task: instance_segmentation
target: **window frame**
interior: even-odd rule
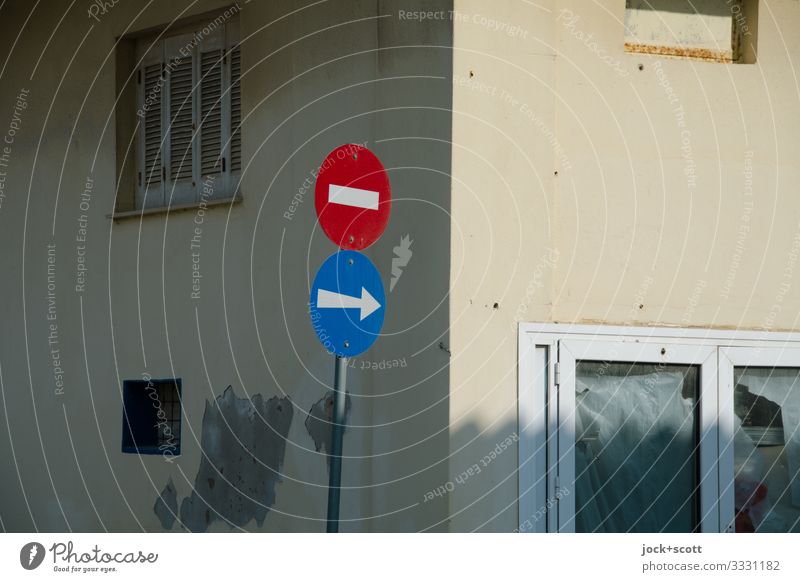
[[[161,379],[145,378],[147,379],[124,380],[122,388],[122,419],[121,452],[125,454],[154,455],[170,454],[170,456],[179,456],[181,452],[181,437],[183,418],[183,395],[181,378],[165,378]],[[158,394],[162,386],[167,387],[174,387],[177,397],[177,419],[165,413],[166,421],[170,426],[175,442],[174,446],[163,448],[159,442],[158,425],[158,412],[164,409],[164,404],[158,396],[155,400],[147,392],[151,390]],[[137,412],[145,411],[155,417],[154,432],[154,442],[137,441],[136,434],[141,432],[141,424],[147,420],[152,422],[154,418],[133,418]],[[170,415],[175,407],[175,401],[171,400]],[[177,425],[177,435],[173,429],[173,424]]]
[[[617,363],[656,363],[698,366],[700,368],[698,398],[699,418],[698,450],[700,479],[699,486],[699,527],[702,532],[716,532],[719,526],[717,501],[718,485],[718,462],[719,454],[716,422],[717,412],[717,351],[710,346],[685,344],[670,344],[668,349],[663,346],[664,342],[626,342],[619,338],[610,339],[600,341],[569,339],[559,340],[559,354],[560,378],[558,435],[559,451],[557,467],[551,466],[551,470],[557,468],[561,487],[570,487],[570,492],[575,490],[576,392],[576,370],[578,361],[607,361]],[[568,495],[563,497],[558,506],[558,531],[573,533],[575,528],[575,495]]]
[[[562,484],[563,476],[554,473],[552,459],[559,459],[558,438],[552,438],[563,419],[561,410],[555,405],[559,397],[570,399],[569,390],[558,392],[575,368],[565,365],[559,347],[566,346],[573,352],[581,346],[606,344],[606,348],[596,348],[596,353],[602,353],[612,343],[620,349],[617,355],[643,349],[649,352],[653,346],[670,346],[666,353],[681,357],[710,350],[713,362],[707,362],[715,375],[714,386],[707,386],[701,381],[701,421],[701,442],[706,438],[717,442],[716,471],[716,493],[709,487],[701,488],[701,512],[713,508],[714,517],[701,520],[701,531],[733,532],[735,513],[733,491],[733,384],[734,366],[800,367],[800,333],[750,330],[734,330],[544,323],[520,323],[518,331],[518,358],[519,472],[518,532],[563,531],[564,519],[559,520],[559,511],[569,511],[570,503],[574,514],[574,500],[563,494],[575,484]],[[701,448],[701,472],[710,465],[703,462]],[[540,474],[541,467],[547,467],[546,475]]]
[[[736,367],[800,368],[800,347],[761,347],[751,348],[738,346],[736,347],[720,347],[719,352],[720,384],[720,420],[721,434],[725,435],[725,440],[721,436],[720,443],[721,454],[720,461],[720,485],[721,523],[725,524],[724,531],[735,532],[735,493],[733,485],[735,473],[734,436],[734,380]],[[729,402],[729,406],[724,405]]]
[[[133,39],[135,60],[133,70],[136,98],[135,162],[133,170],[134,182],[132,211],[118,213],[114,215],[140,214],[240,200],[241,158],[236,165],[231,158],[232,136],[238,132],[241,141],[242,126],[232,127],[232,91],[234,82],[231,74],[232,54],[241,50],[238,14],[219,25],[210,33],[201,37],[200,31],[215,21],[214,15],[210,15],[201,20],[194,18],[190,24],[180,25],[158,33],[139,36]],[[174,58],[191,59],[192,78],[191,129],[191,146],[192,158],[191,181],[173,180],[171,164],[171,83],[173,71],[169,60]],[[202,133],[201,104],[203,95],[202,56],[204,49],[221,50],[220,106],[220,155],[222,170],[215,174],[214,186],[211,192],[205,187],[207,176],[202,175]],[[158,188],[147,188],[145,156],[145,116],[141,115],[147,98],[145,87],[145,66],[161,63],[162,73],[160,80],[160,135],[161,179]],[[237,81],[241,96],[241,73]],[[181,49],[190,49],[182,56]]]
[[[645,29],[637,36],[631,30],[631,21],[638,25],[637,13],[646,10],[657,13],[667,11],[666,7],[659,6],[657,2],[646,2],[647,7],[631,6],[631,0],[626,0],[624,18],[624,52],[633,56],[640,54],[659,54],[696,61],[729,64],[755,64],[757,56],[757,30],[759,7],[759,0],[728,0],[724,15],[716,14],[712,11],[695,9],[695,12],[684,15],[694,27],[702,23],[705,32],[712,32],[703,18],[722,16],[729,19],[730,42],[725,38],[708,38],[703,42],[699,41],[693,44],[683,44],[677,41],[681,31],[667,24],[667,31],[675,38],[659,39],[652,38],[659,30]],[[659,17],[657,26],[662,27],[665,23]]]

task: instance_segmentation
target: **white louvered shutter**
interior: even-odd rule
[[[164,205],[163,161],[164,135],[165,130],[162,106],[164,89],[163,68],[163,46],[160,42],[153,45],[149,43],[143,43],[136,56],[141,63],[137,72],[137,108],[138,124],[137,147],[137,181],[135,207],[139,209],[160,207]]]
[[[237,21],[228,25],[227,30],[227,42],[229,58],[229,90],[228,94],[229,106],[229,127],[230,137],[228,145],[232,188],[237,188],[240,175],[242,162],[241,157],[241,81],[241,56],[239,26]]]
[[[165,55],[168,103],[166,110],[168,119],[166,157],[165,164],[166,170],[165,203],[169,206],[191,203],[196,200],[197,176],[195,169],[195,161],[197,157],[197,142],[195,135],[197,113],[196,88],[199,77],[197,73],[196,52],[193,47],[194,34],[186,34],[165,39]]]
[[[223,100],[225,55],[224,29],[220,28],[204,37],[198,48],[200,67],[199,132],[200,152],[199,169],[200,181],[207,185],[204,197],[202,184],[197,194],[202,198],[223,197],[224,193],[219,191],[225,187],[223,177],[227,169],[223,151],[224,138],[223,125],[224,104]]]

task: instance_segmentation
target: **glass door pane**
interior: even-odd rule
[[[699,449],[700,419],[698,403],[700,381],[699,366],[661,363],[653,364],[578,360],[575,367],[575,532],[693,532],[699,528]]]
[[[800,369],[780,367],[738,367],[734,368],[733,406],[734,410],[734,466],[735,532],[800,532],[800,435]]]

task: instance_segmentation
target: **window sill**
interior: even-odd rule
[[[198,209],[202,207],[208,209],[213,207],[226,205],[231,206],[242,202],[242,196],[238,194],[232,197],[212,200],[203,203],[195,202],[184,204],[152,208],[127,211],[115,212],[106,215],[106,217],[115,220],[120,220],[132,218],[142,218],[152,215],[159,215]]]
[[[176,446],[163,448],[163,445],[143,445],[145,446],[133,447],[122,447],[122,453],[127,454],[150,455],[163,455],[167,450],[171,456],[180,456],[180,446]]]

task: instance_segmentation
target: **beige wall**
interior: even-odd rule
[[[456,1],[454,73],[452,274],[451,476],[464,472],[516,428],[516,321],[537,321],[796,329],[800,298],[795,270],[800,239],[800,200],[795,194],[799,145],[798,86],[793,72],[800,50],[800,38],[791,33],[800,23],[800,9],[794,1],[760,2],[757,63],[730,65],[624,53],[624,1],[482,2]],[[453,530],[510,530],[516,527],[516,451],[503,454],[449,494]]]
[[[201,243],[201,300],[190,300],[192,261],[189,247],[196,211],[111,222],[115,182],[114,37],[225,6],[219,1],[160,3],[139,15],[140,3],[120,2],[94,23],[83,8],[64,14],[59,2],[44,2],[26,24],[30,7],[22,2],[3,9],[1,42],[9,58],[1,75],[0,128],[12,117],[15,92],[26,87],[31,93],[13,149],[0,216],[3,332],[0,336],[4,429],[0,438],[0,517],[8,530],[161,530],[153,505],[169,478],[176,484],[178,503],[190,493],[201,459],[200,443],[205,406],[231,384],[236,395],[290,396],[294,409],[280,484],[263,530],[324,531],[327,467],[305,427],[306,414],[332,381],[333,362],[316,340],[306,314],[309,279],[334,247],[315,226],[313,190],[304,196],[291,220],[283,217],[296,193],[330,150],[344,142],[366,142],[389,169],[395,197],[394,213],[383,239],[367,251],[383,275],[389,301],[384,337],[350,369],[348,378],[353,404],[346,440],[343,485],[342,530],[405,530],[444,526],[447,503],[441,499],[422,505],[424,493],[447,479],[448,374],[446,352],[437,346],[447,339],[450,225],[449,214],[451,25],[438,21],[410,27],[397,20],[395,2],[330,2],[300,11],[294,2],[252,2],[242,7],[244,150],[243,203],[206,212]],[[183,455],[173,465],[160,458],[121,454],[121,380],[141,378],[145,371],[154,377],[182,377],[184,400]],[[56,395],[47,337],[47,244],[55,244],[57,324],[65,382],[63,395]],[[74,292],[79,201],[88,175],[95,181],[88,223],[88,281],[83,294]],[[413,240],[414,255],[393,292],[388,294],[393,249],[407,233]],[[361,370],[362,363],[405,358],[404,369]],[[231,530],[223,521],[215,521],[210,530]],[[420,0],[419,7],[441,4]]]
[[[347,454],[343,503],[344,529],[373,531],[436,529],[509,531],[517,525],[517,447],[498,446],[517,433],[517,323],[531,321],[796,329],[800,206],[797,201],[798,85],[791,73],[800,48],[794,29],[800,22],[797,4],[789,0],[760,2],[757,63],[730,65],[624,53],[624,2],[457,0],[453,17],[422,21],[400,18],[399,10],[451,10],[444,2],[329,2],[290,16],[291,2],[248,3],[242,17],[246,169],[240,205],[207,213],[202,244],[202,301],[189,301],[192,265],[188,248],[194,212],[110,222],[115,168],[113,58],[107,61],[116,35],[161,24],[181,11],[174,2],[136,18],[134,6],[119,2],[90,33],[87,14],[43,10],[25,24],[27,6],[14,6],[0,22],[8,61],[0,107],[0,134],[12,116],[18,89],[31,89],[12,149],[0,215],[0,290],[2,415],[10,430],[0,432],[0,457],[7,476],[0,484],[0,516],[6,529],[160,530],[152,504],[170,477],[182,500],[198,472],[204,407],[232,383],[236,394],[290,395],[294,408],[283,472],[264,530],[321,530],[325,506],[326,466],[304,426],[305,414],[324,394],[333,364],[317,345],[305,312],[308,280],[332,247],[314,227],[313,203],[307,194],[291,221],[282,217],[296,192],[328,151],[343,142],[367,142],[389,168],[395,196],[392,219],[383,239],[368,251],[389,284],[393,247],[408,233],[415,253],[389,300],[384,336],[349,372],[354,408],[345,442]],[[186,398],[183,455],[175,465],[120,453],[120,380],[142,375],[183,377]],[[47,337],[47,248],[56,244],[59,343],[66,380],[63,396],[56,395]],[[81,297],[73,289],[79,195],[89,174],[95,183],[89,223],[89,281]],[[366,372],[360,364],[406,357],[407,367]],[[198,14],[224,5],[199,1],[189,12]]]

